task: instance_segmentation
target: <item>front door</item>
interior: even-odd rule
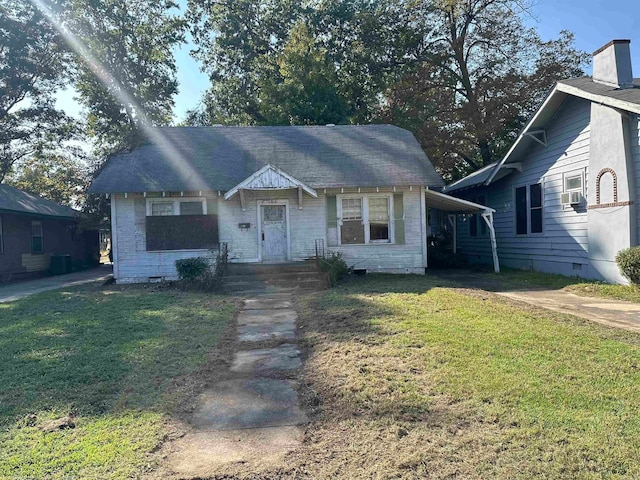
[[[261,205],[262,229],[261,235],[262,245],[262,260],[266,262],[284,261],[287,260],[287,233],[286,210],[285,205]]]

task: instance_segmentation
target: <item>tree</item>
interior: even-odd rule
[[[52,155],[35,156],[21,163],[20,169],[9,176],[6,183],[20,189],[70,207],[77,208],[84,204],[84,192],[88,184],[87,168],[78,159],[82,155],[70,153],[60,153]]]
[[[56,109],[53,94],[67,83],[69,54],[60,35],[45,16],[28,0],[4,0],[0,7],[0,183],[16,163],[30,155],[39,154],[69,139],[75,130],[72,122],[64,113]]]
[[[89,133],[95,140],[100,156],[116,151],[133,147],[143,136],[141,132],[145,126],[167,125],[171,122],[174,99],[178,89],[173,48],[184,41],[184,21],[176,15],[170,13],[179,6],[170,0],[150,2],[146,0],[73,0],[69,27],[84,48],[79,52],[76,86],[80,100],[87,110],[87,124]]]
[[[421,120],[415,131],[424,147],[437,161],[443,172],[455,177],[489,164],[504,153],[528,118],[558,79],[582,75],[588,56],[574,47],[572,33],[562,32],[559,39],[543,43],[534,29],[525,29],[522,19],[531,7],[516,0],[438,0],[430,16],[434,29],[426,38],[429,53],[400,81],[393,85],[386,94],[388,101],[381,111],[380,119],[415,128],[416,119],[402,114],[414,110]]]

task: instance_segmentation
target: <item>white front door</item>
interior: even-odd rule
[[[261,205],[261,223],[262,230],[261,234],[262,248],[262,260],[266,262],[284,261],[287,260],[287,232],[286,209],[286,205]]]

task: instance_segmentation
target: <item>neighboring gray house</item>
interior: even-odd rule
[[[389,125],[359,126],[260,127],[172,127],[153,129],[150,142],[130,152],[112,157],[90,187],[90,193],[109,194],[111,198],[114,275],[119,283],[176,278],[175,259],[213,254],[220,243],[228,244],[230,262],[282,262],[307,259],[316,255],[316,243],[329,250],[342,253],[348,264],[367,271],[423,274],[426,266],[426,197],[441,203],[445,199],[456,208],[486,211],[482,208],[427,190],[444,184],[411,132]]]
[[[616,253],[623,248],[638,245],[639,228],[637,203],[640,199],[640,143],[639,139],[640,79],[633,80],[628,40],[614,40],[593,54],[593,77],[578,78],[558,82],[543,104],[531,119],[505,157],[500,161],[446,187],[446,193],[487,205],[495,209],[495,228],[501,264],[507,266],[616,282],[625,282],[615,263]],[[489,262],[491,252],[486,228],[475,216],[457,216],[457,250],[474,262]]]

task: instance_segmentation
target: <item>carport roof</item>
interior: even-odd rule
[[[495,210],[486,206],[451,196],[431,190],[426,190],[425,195],[428,208],[429,207],[436,208],[440,210],[459,213],[495,212]]]

